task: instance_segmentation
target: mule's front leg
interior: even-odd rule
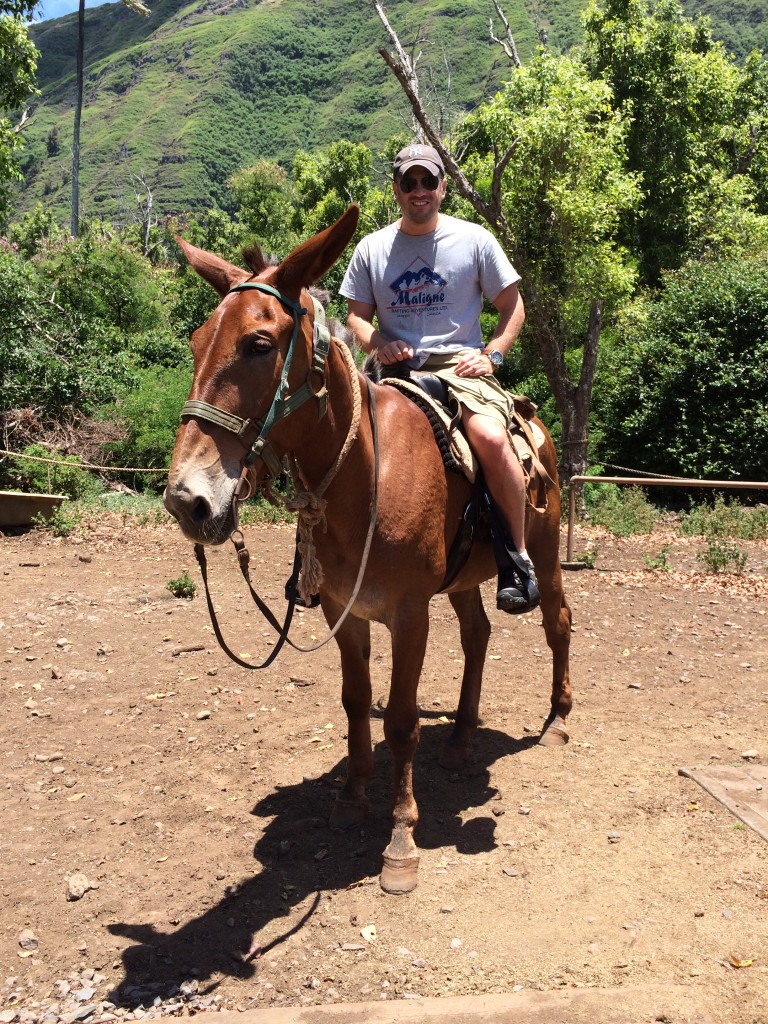
[[[459,619],[461,642],[464,655],[464,669],[458,706],[452,733],[440,753],[440,764],[451,771],[465,767],[469,757],[470,744],[478,726],[479,705],[485,659],[490,633],[490,624],[484,609],[479,587],[470,590],[449,594],[449,599]]]
[[[346,780],[336,799],[330,820],[331,828],[348,829],[361,824],[367,815],[369,803],[365,790],[373,765],[370,725],[370,712],[372,696],[369,665],[370,653],[370,626],[367,621],[349,616],[336,637],[341,656],[342,676],[342,702],[348,719],[348,759]],[[339,609],[324,602],[324,610],[329,624],[332,628],[338,618]]]
[[[418,851],[413,838],[413,831],[418,821],[418,811],[413,792],[413,761],[419,738],[419,715],[417,701],[417,691],[426,645],[429,625],[428,604],[409,605],[398,608],[397,621],[391,626],[392,636],[393,666],[389,698],[384,718],[384,733],[393,758],[393,784],[394,788],[393,829],[390,842],[384,852],[380,885],[387,893],[398,894],[409,892],[416,886],[419,860]]]

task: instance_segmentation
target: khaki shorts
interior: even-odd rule
[[[505,391],[494,376],[490,374],[478,377],[460,377],[455,374],[454,369],[461,359],[461,353],[451,353],[447,355],[430,355],[426,362],[419,367],[420,371],[432,373],[445,380],[460,403],[472,412],[491,416],[508,429],[514,411],[513,396]]]

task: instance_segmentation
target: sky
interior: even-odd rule
[[[79,5],[79,0],[41,0],[34,21],[46,20],[61,17],[67,14],[78,11]],[[85,0],[85,4],[86,8],[90,8],[100,6],[108,0]]]

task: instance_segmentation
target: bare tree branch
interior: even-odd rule
[[[19,121],[12,129],[13,133],[18,135],[27,128],[34,122],[34,119],[29,117],[29,109],[27,108],[22,113]]]
[[[492,180],[491,193],[492,203],[494,208],[500,211],[503,209],[501,191],[501,183],[504,172],[516,149],[520,142],[519,138],[514,140],[512,144],[500,160],[496,160]]]
[[[494,34],[493,23],[493,19],[489,17],[489,32],[491,40],[501,46],[507,57],[511,60],[515,67],[520,68],[522,65],[518,53],[515,41],[508,21],[498,0],[493,0],[494,6],[499,17],[503,23],[506,35],[506,39],[501,39]]]
[[[389,36],[398,58],[400,68],[405,79],[408,83],[410,93],[418,98],[419,92],[419,82],[416,71],[416,66],[420,55],[416,55],[412,61],[405,51],[396,33],[388,20],[383,4],[378,0],[372,0],[373,6],[378,16]],[[415,135],[419,141],[423,141],[423,135],[419,124],[414,115],[412,126]]]
[[[444,145],[440,137],[423,108],[417,93],[413,91],[406,72],[387,50],[381,48],[379,52],[401,85],[410,103],[415,118],[421,127],[424,137],[439,153],[447,172],[453,181],[460,195],[468,201],[482,218],[491,225],[500,237],[503,245],[511,252],[514,247],[514,242],[500,204],[491,205],[478,193],[464,175],[452,155]],[[511,151],[505,157],[507,163],[517,143],[514,143]]]

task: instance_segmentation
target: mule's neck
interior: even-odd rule
[[[327,412],[294,449],[293,453],[304,485],[311,491],[332,489],[339,475],[343,476],[349,465],[357,462],[356,451],[361,443],[361,434],[365,434],[364,424],[368,416],[368,396],[365,382],[354,364],[354,359],[348,361],[341,347],[345,343],[333,338],[326,365]],[[359,410],[356,409],[355,389],[360,393]],[[334,466],[341,457],[343,461],[333,473]],[[325,479],[332,473],[331,479]]]

